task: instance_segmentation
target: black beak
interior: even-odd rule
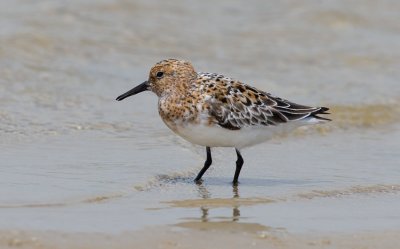
[[[144,91],[149,90],[149,86],[148,81],[146,81],[137,86],[125,93],[121,95],[116,98],[117,101],[120,101],[128,97],[139,93]]]

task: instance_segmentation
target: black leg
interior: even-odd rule
[[[206,147],[207,157],[207,158],[202,169],[201,170],[198,174],[196,178],[195,177],[195,182],[201,181],[200,180],[205,172],[206,172],[212,163],[211,150],[211,148],[210,147]]]
[[[239,150],[236,148],[235,148],[237,155],[236,168],[234,177],[233,182],[234,185],[237,185],[238,184],[238,180],[242,166],[244,162],[244,161]]]

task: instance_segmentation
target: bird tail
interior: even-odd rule
[[[319,116],[317,115],[327,115],[331,113],[327,112],[328,110],[329,112],[329,108],[325,107],[321,107],[315,111],[311,113],[310,117],[312,117],[318,120],[323,121],[331,121],[331,119]]]

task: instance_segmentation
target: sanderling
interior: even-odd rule
[[[195,179],[196,183],[200,181],[202,176],[212,164],[211,147],[234,147],[237,155],[236,168],[232,183],[237,184],[240,172],[244,161],[240,152],[241,148],[263,142],[275,135],[308,124],[314,124],[330,120],[317,115],[320,114],[327,114],[328,108],[324,107],[312,107],[296,104],[287,100],[277,97],[236,80],[216,73],[210,73],[196,72],[190,62],[174,59],[168,59],[157,63],[151,68],[148,80],[119,96],[116,100],[120,101],[129,96],[148,90],[154,92],[158,97],[158,111],[165,124],[174,132],[186,140],[194,144],[205,146],[207,157],[203,167]]]

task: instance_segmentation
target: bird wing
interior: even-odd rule
[[[220,84],[220,88],[214,89],[213,94],[209,94],[210,114],[221,127],[233,130],[238,130],[247,126],[273,126],[292,121],[300,120],[312,117],[322,120],[330,120],[325,118],[317,116],[317,114],[327,114],[328,108],[324,107],[311,107],[297,104],[262,91],[237,81],[233,81],[229,79],[224,84]]]

